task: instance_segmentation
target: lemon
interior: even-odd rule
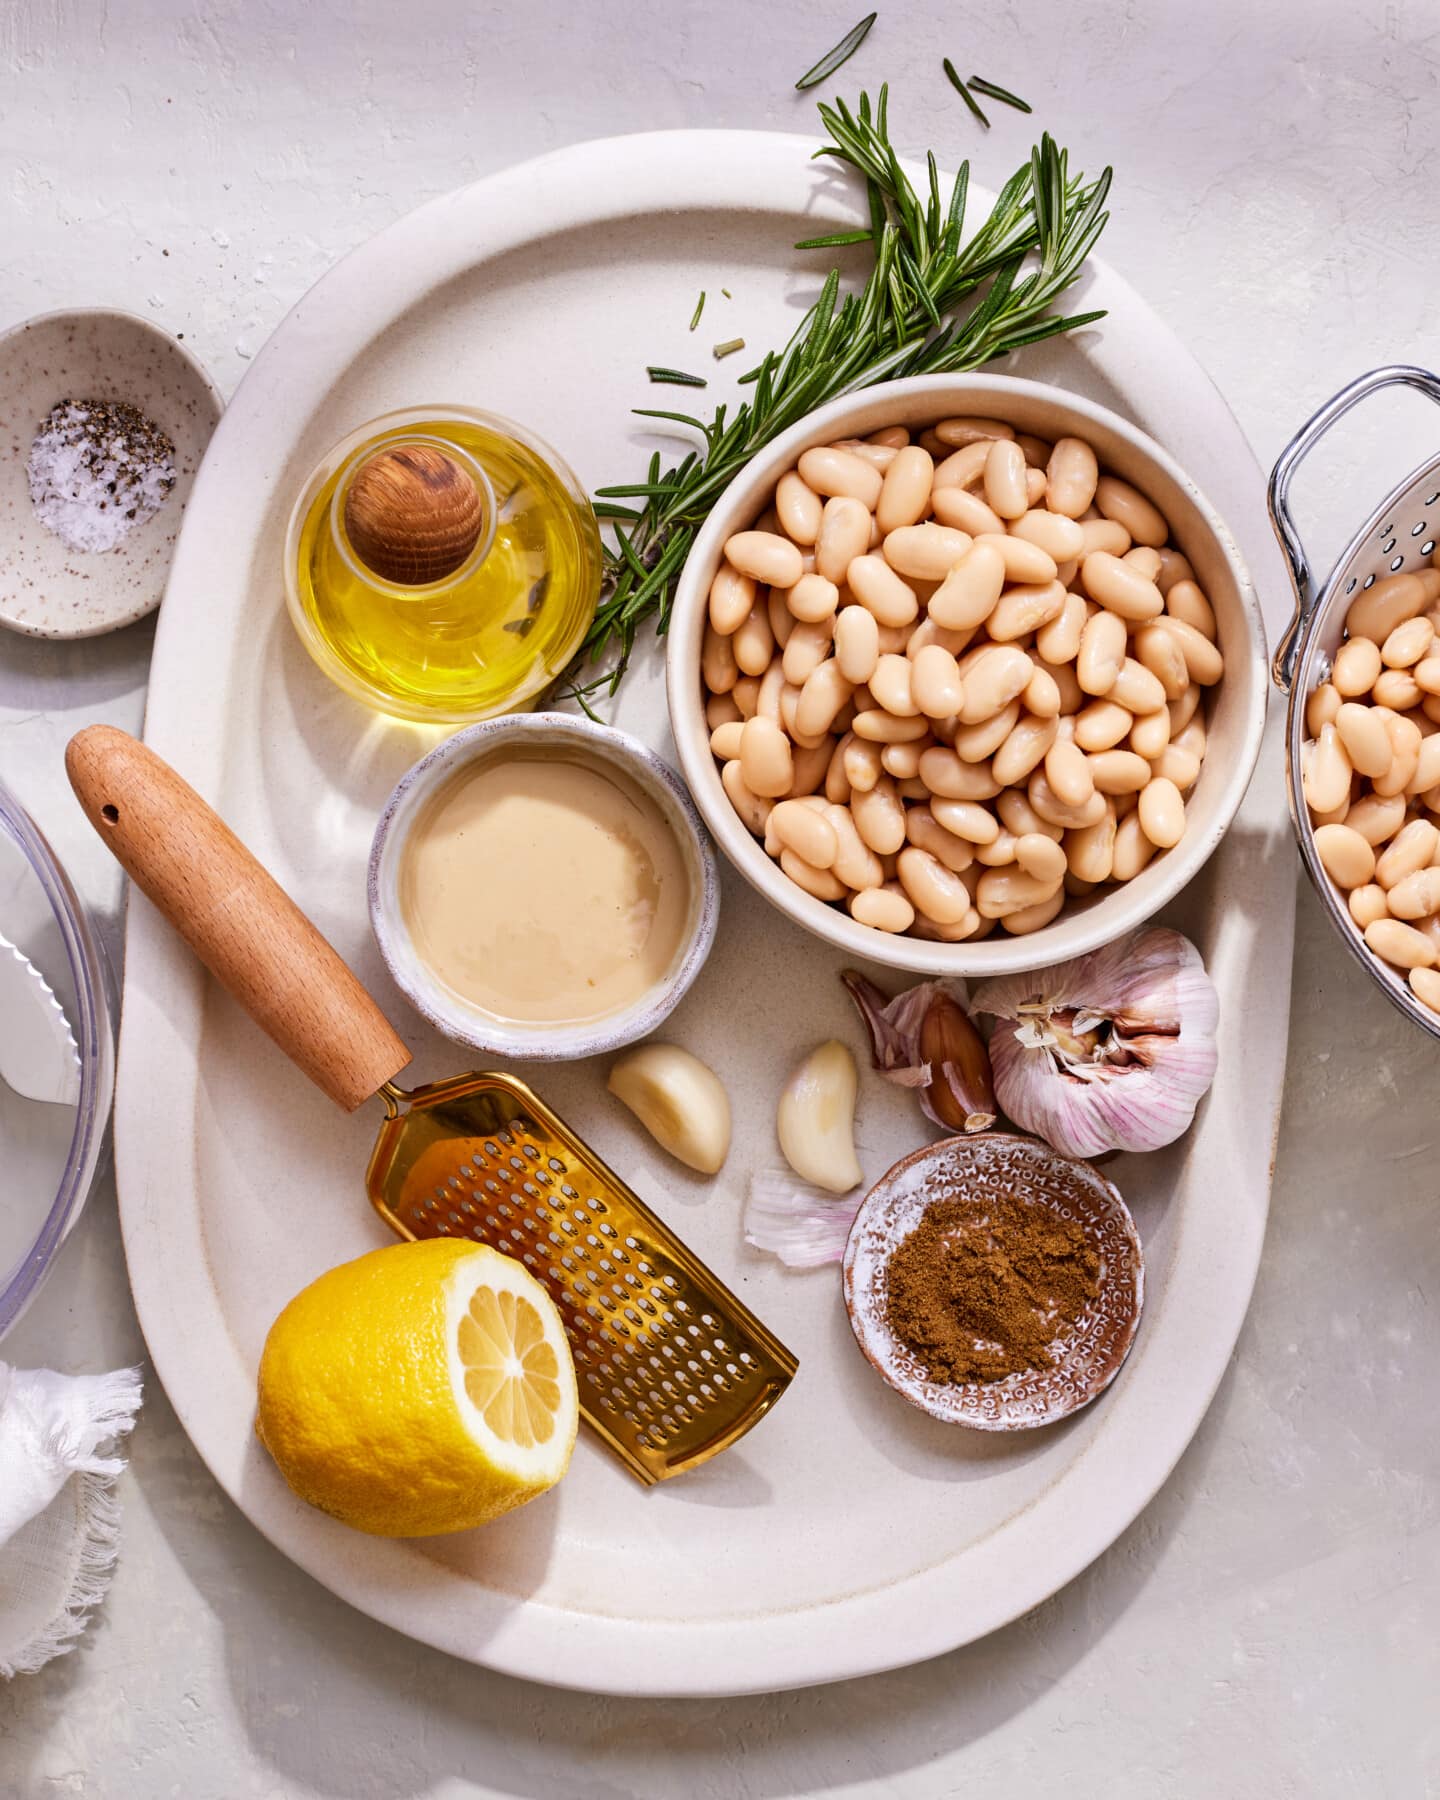
[[[355,1529],[386,1536],[420,1536],[474,1528],[547,1491],[566,1473],[577,1431],[578,1403],[574,1369],[559,1314],[545,1290],[519,1262],[483,1245],[442,1238],[381,1248],[324,1274],[294,1298],[274,1322],[261,1355],[256,1431],[297,1495]]]

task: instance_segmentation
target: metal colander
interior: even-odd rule
[[[1290,483],[1299,464],[1345,414],[1367,397],[1390,386],[1412,387],[1440,405],[1440,377],[1415,366],[1388,366],[1366,373],[1334,396],[1307,421],[1279,457],[1269,483],[1269,514],[1290,568],[1297,607],[1278,648],[1271,673],[1277,685],[1289,695],[1287,722],[1287,788],[1292,818],[1305,866],[1341,939],[1401,1013],[1440,1039],[1440,1017],[1417,999],[1402,974],[1373,955],[1340,894],[1321,864],[1301,786],[1301,752],[1306,739],[1305,716],[1307,699],[1328,678],[1344,635],[1344,622],[1352,600],[1383,577],[1428,566],[1440,540],[1440,454],[1419,467],[1375,509],[1345,549],[1327,580],[1317,588],[1288,504]]]

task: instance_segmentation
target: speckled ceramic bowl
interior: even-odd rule
[[[133,622],[158,607],[195,474],[223,408],[223,398],[198,361],[175,338],[143,318],[120,311],[96,308],[51,313],[34,318],[0,335],[0,544],[0,624],[35,637],[65,639],[99,635]],[[27,462],[36,430],[54,405],[67,398],[131,402],[164,429],[175,445],[177,480],[162,507],[111,551],[100,553],[75,552],[37,518],[30,496]]]
[[[761,450],[720,494],[690,551],[678,582],[665,643],[670,720],[682,771],[714,839],[745,879],[782,913],[851,957],[862,957],[913,975],[984,976],[1015,972],[1083,954],[1142,924],[1176,896],[1197,873],[1224,836],[1245,794],[1259,754],[1267,701],[1264,635],[1256,596],[1231,533],[1187,474],[1166,451],[1121,416],[1077,394],[1028,381],[986,373],[911,377],[862,390],[818,408]],[[1068,903],[1052,922],[1027,936],[1011,936],[998,929],[982,940],[940,943],[868,927],[795,885],[748,831],[724,791],[705,719],[700,664],[710,588],[728,536],[753,524],[771,498],[778,479],[807,448],[899,423],[917,429],[954,414],[994,417],[1047,439],[1076,434],[1093,444],[1105,469],[1134,484],[1161,509],[1213,607],[1227,669],[1209,702],[1207,755],[1187,806],[1185,835],[1175,847],[1156,855],[1134,879]]]
[[[368,892],[372,928],[388,969],[411,1003],[444,1035],[476,1049],[509,1059],[560,1061],[610,1052],[653,1033],[676,1007],[700,971],[713,944],[719,914],[719,885],[713,850],[682,781],[657,755],[628,734],[566,714],[516,714],[476,724],[439,745],[402,778],[385,806],[376,829],[369,866]],[[428,801],[458,770],[508,747],[569,752],[585,762],[607,764],[632,781],[657,807],[679,846],[690,884],[690,901],[683,938],[671,965],[656,986],[625,1010],[578,1024],[516,1024],[466,1002],[438,980],[419,954],[403,917],[399,894],[408,837]]]
[[[1090,1403],[1115,1379],[1133,1343],[1143,1305],[1144,1264],[1136,1227],[1117,1188],[1086,1163],[1066,1158],[1035,1139],[1001,1131],[928,1144],[895,1164],[865,1198],[852,1226],[843,1262],[845,1300],[856,1339],[869,1362],[901,1396],[939,1420],[989,1430],[1015,1430],[1051,1424]],[[931,1380],[914,1354],[889,1328],[884,1300],[886,1268],[895,1250],[917,1227],[930,1204],[958,1200],[982,1213],[987,1196],[1009,1194],[1041,1201],[1061,1218],[1077,1220],[1101,1259],[1098,1296],[1081,1315],[1050,1368],[1012,1375],[998,1382],[944,1383]]]

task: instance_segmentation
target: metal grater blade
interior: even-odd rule
[[[380,1216],[403,1238],[467,1235],[520,1259],[544,1285],[560,1311],[575,1362],[584,1417],[642,1482],[650,1485],[694,1467],[734,1442],[776,1403],[796,1371],[796,1359],[605,1163],[519,1080],[485,1072],[393,1094],[409,1103],[382,1124],[367,1174],[367,1191]]]

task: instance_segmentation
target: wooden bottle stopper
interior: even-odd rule
[[[474,549],[485,523],[485,502],[471,474],[456,460],[430,444],[404,444],[376,453],[361,466],[352,479],[344,503],[344,527],[356,556],[378,579],[395,585],[418,586],[442,580],[461,566]]]

